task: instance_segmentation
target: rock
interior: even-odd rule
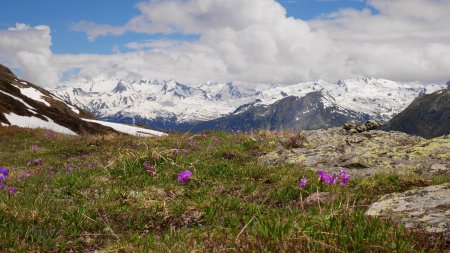
[[[353,120],[351,121],[350,121],[346,123],[343,125],[343,129],[347,130],[348,131],[353,130],[351,129],[356,129],[360,124],[360,122]]]
[[[403,224],[406,228],[415,229],[421,229],[431,235],[438,233],[442,233],[447,243],[450,243],[450,183],[414,189],[403,193],[396,193],[383,196],[379,201],[372,204],[365,215],[382,218],[398,224]]]
[[[364,124],[360,122],[352,120],[343,125],[343,129],[344,129],[350,134],[360,133],[368,131],[377,129],[381,127],[381,123],[375,120],[370,120],[368,121]]]
[[[375,120],[371,120],[367,121],[365,125],[368,131],[373,130],[375,130],[381,127],[382,125],[381,123]]]
[[[260,157],[259,161],[262,166],[272,166],[284,164],[295,164],[308,167],[313,170],[338,171],[342,168],[347,168],[352,177],[368,176],[378,173],[388,173],[392,172],[402,174],[415,173],[425,177],[444,176],[450,176],[450,136],[441,137],[430,140],[398,132],[386,132],[378,130],[373,130],[361,133],[350,134],[342,128],[332,128],[334,129],[302,131],[305,146],[300,148],[286,148],[280,145],[276,151],[270,152]]]

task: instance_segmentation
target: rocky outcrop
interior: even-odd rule
[[[450,242],[450,183],[447,184],[418,188],[402,193],[389,194],[384,196],[378,201],[372,204],[366,213],[367,215],[382,218],[399,224],[403,224],[406,228],[413,229],[421,229],[430,234],[443,234],[448,245]]]
[[[414,136],[398,132],[387,132],[375,130],[351,134],[341,127],[327,130],[302,131],[302,145],[295,148],[284,146],[280,144],[276,151],[267,154],[259,158],[261,164],[267,166],[286,163],[303,165],[313,170],[336,171],[343,168],[347,170],[354,176],[364,176],[382,172],[409,173],[414,173],[426,176],[450,175],[450,136],[442,137],[428,140],[418,136]]]
[[[382,125],[381,123],[375,120],[369,120],[364,124],[360,122],[353,120],[343,125],[343,128],[349,133],[360,133],[372,130],[375,130],[381,127]]]

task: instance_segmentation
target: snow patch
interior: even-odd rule
[[[50,104],[42,98],[46,96],[43,94],[38,90],[32,87],[27,88],[23,88],[17,87],[19,88],[21,93],[26,96],[36,101],[44,103],[45,105],[50,107]],[[21,83],[23,83],[22,81]]]
[[[88,122],[96,123],[105,126],[110,127],[119,132],[128,134],[141,137],[158,136],[167,136],[167,134],[158,131],[141,128],[117,123],[114,123],[96,120],[86,119],[81,119]]]
[[[71,135],[77,135],[76,133],[71,130],[67,128],[57,124],[52,120],[48,117],[44,116],[47,120],[48,121],[45,121],[39,118],[33,116],[29,117],[25,116],[21,116],[13,113],[8,113],[10,114],[5,113],[4,115],[9,122],[13,125],[21,127],[32,128],[41,128],[50,129],[56,132]]]
[[[36,110],[36,109],[28,104],[20,98],[14,96],[10,94],[0,90],[0,92],[6,95],[11,97],[16,100],[17,100],[25,105],[28,109],[35,110]]]

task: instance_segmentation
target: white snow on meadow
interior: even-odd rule
[[[30,128],[41,128],[50,129],[56,132],[71,135],[77,135],[76,133],[71,130],[67,128],[57,124],[52,120],[50,118],[46,117],[48,121],[43,120],[39,118],[31,116],[31,117],[26,116],[22,116],[12,113],[5,113],[4,115],[9,122],[13,125],[21,127]]]
[[[119,132],[141,137],[156,136],[168,136],[165,133],[153,130],[136,127],[117,123],[114,123],[96,120],[86,119],[81,119],[88,122],[96,123],[105,126],[110,127]]]
[[[44,103],[46,106],[50,106],[50,104],[42,98],[46,96],[43,94],[38,90],[32,87],[25,88],[17,87],[19,88],[21,93],[26,96],[36,101]]]

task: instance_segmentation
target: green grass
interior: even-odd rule
[[[15,186],[18,194],[12,195],[5,189],[0,190],[0,251],[88,251],[97,250],[131,252],[140,251],[163,252],[217,251],[224,252],[246,251],[353,252],[436,252],[444,246],[442,241],[428,242],[423,234],[409,231],[380,220],[367,218],[364,213],[370,203],[387,193],[403,191],[414,187],[449,182],[449,178],[428,179],[413,175],[384,174],[360,179],[352,179],[347,186],[329,186],[318,182],[315,173],[304,167],[288,165],[273,167],[261,167],[257,161],[258,156],[274,149],[276,137],[265,134],[241,135],[210,133],[205,138],[199,135],[174,133],[164,138],[136,138],[127,136],[73,137],[58,135],[50,138],[46,137],[43,130],[22,130],[14,128],[0,128],[0,166],[11,169],[5,188]],[[301,201],[316,192],[331,192],[335,197],[332,201],[305,205]],[[183,186],[177,180],[177,173],[188,169],[193,172],[193,179]],[[142,165],[147,160],[156,168],[156,175],[149,175]],[[298,179],[305,176],[309,179],[308,187],[301,189],[297,186]],[[27,161],[40,158],[44,162],[40,165],[26,166]],[[173,153],[174,147],[191,149],[189,153]],[[187,145],[191,137],[198,143],[194,148]],[[74,171],[68,174],[65,169],[73,165]],[[31,177],[20,177],[25,172],[31,172]],[[31,151],[32,144],[36,144],[41,148]],[[218,136],[220,143],[213,140],[211,136]]]

